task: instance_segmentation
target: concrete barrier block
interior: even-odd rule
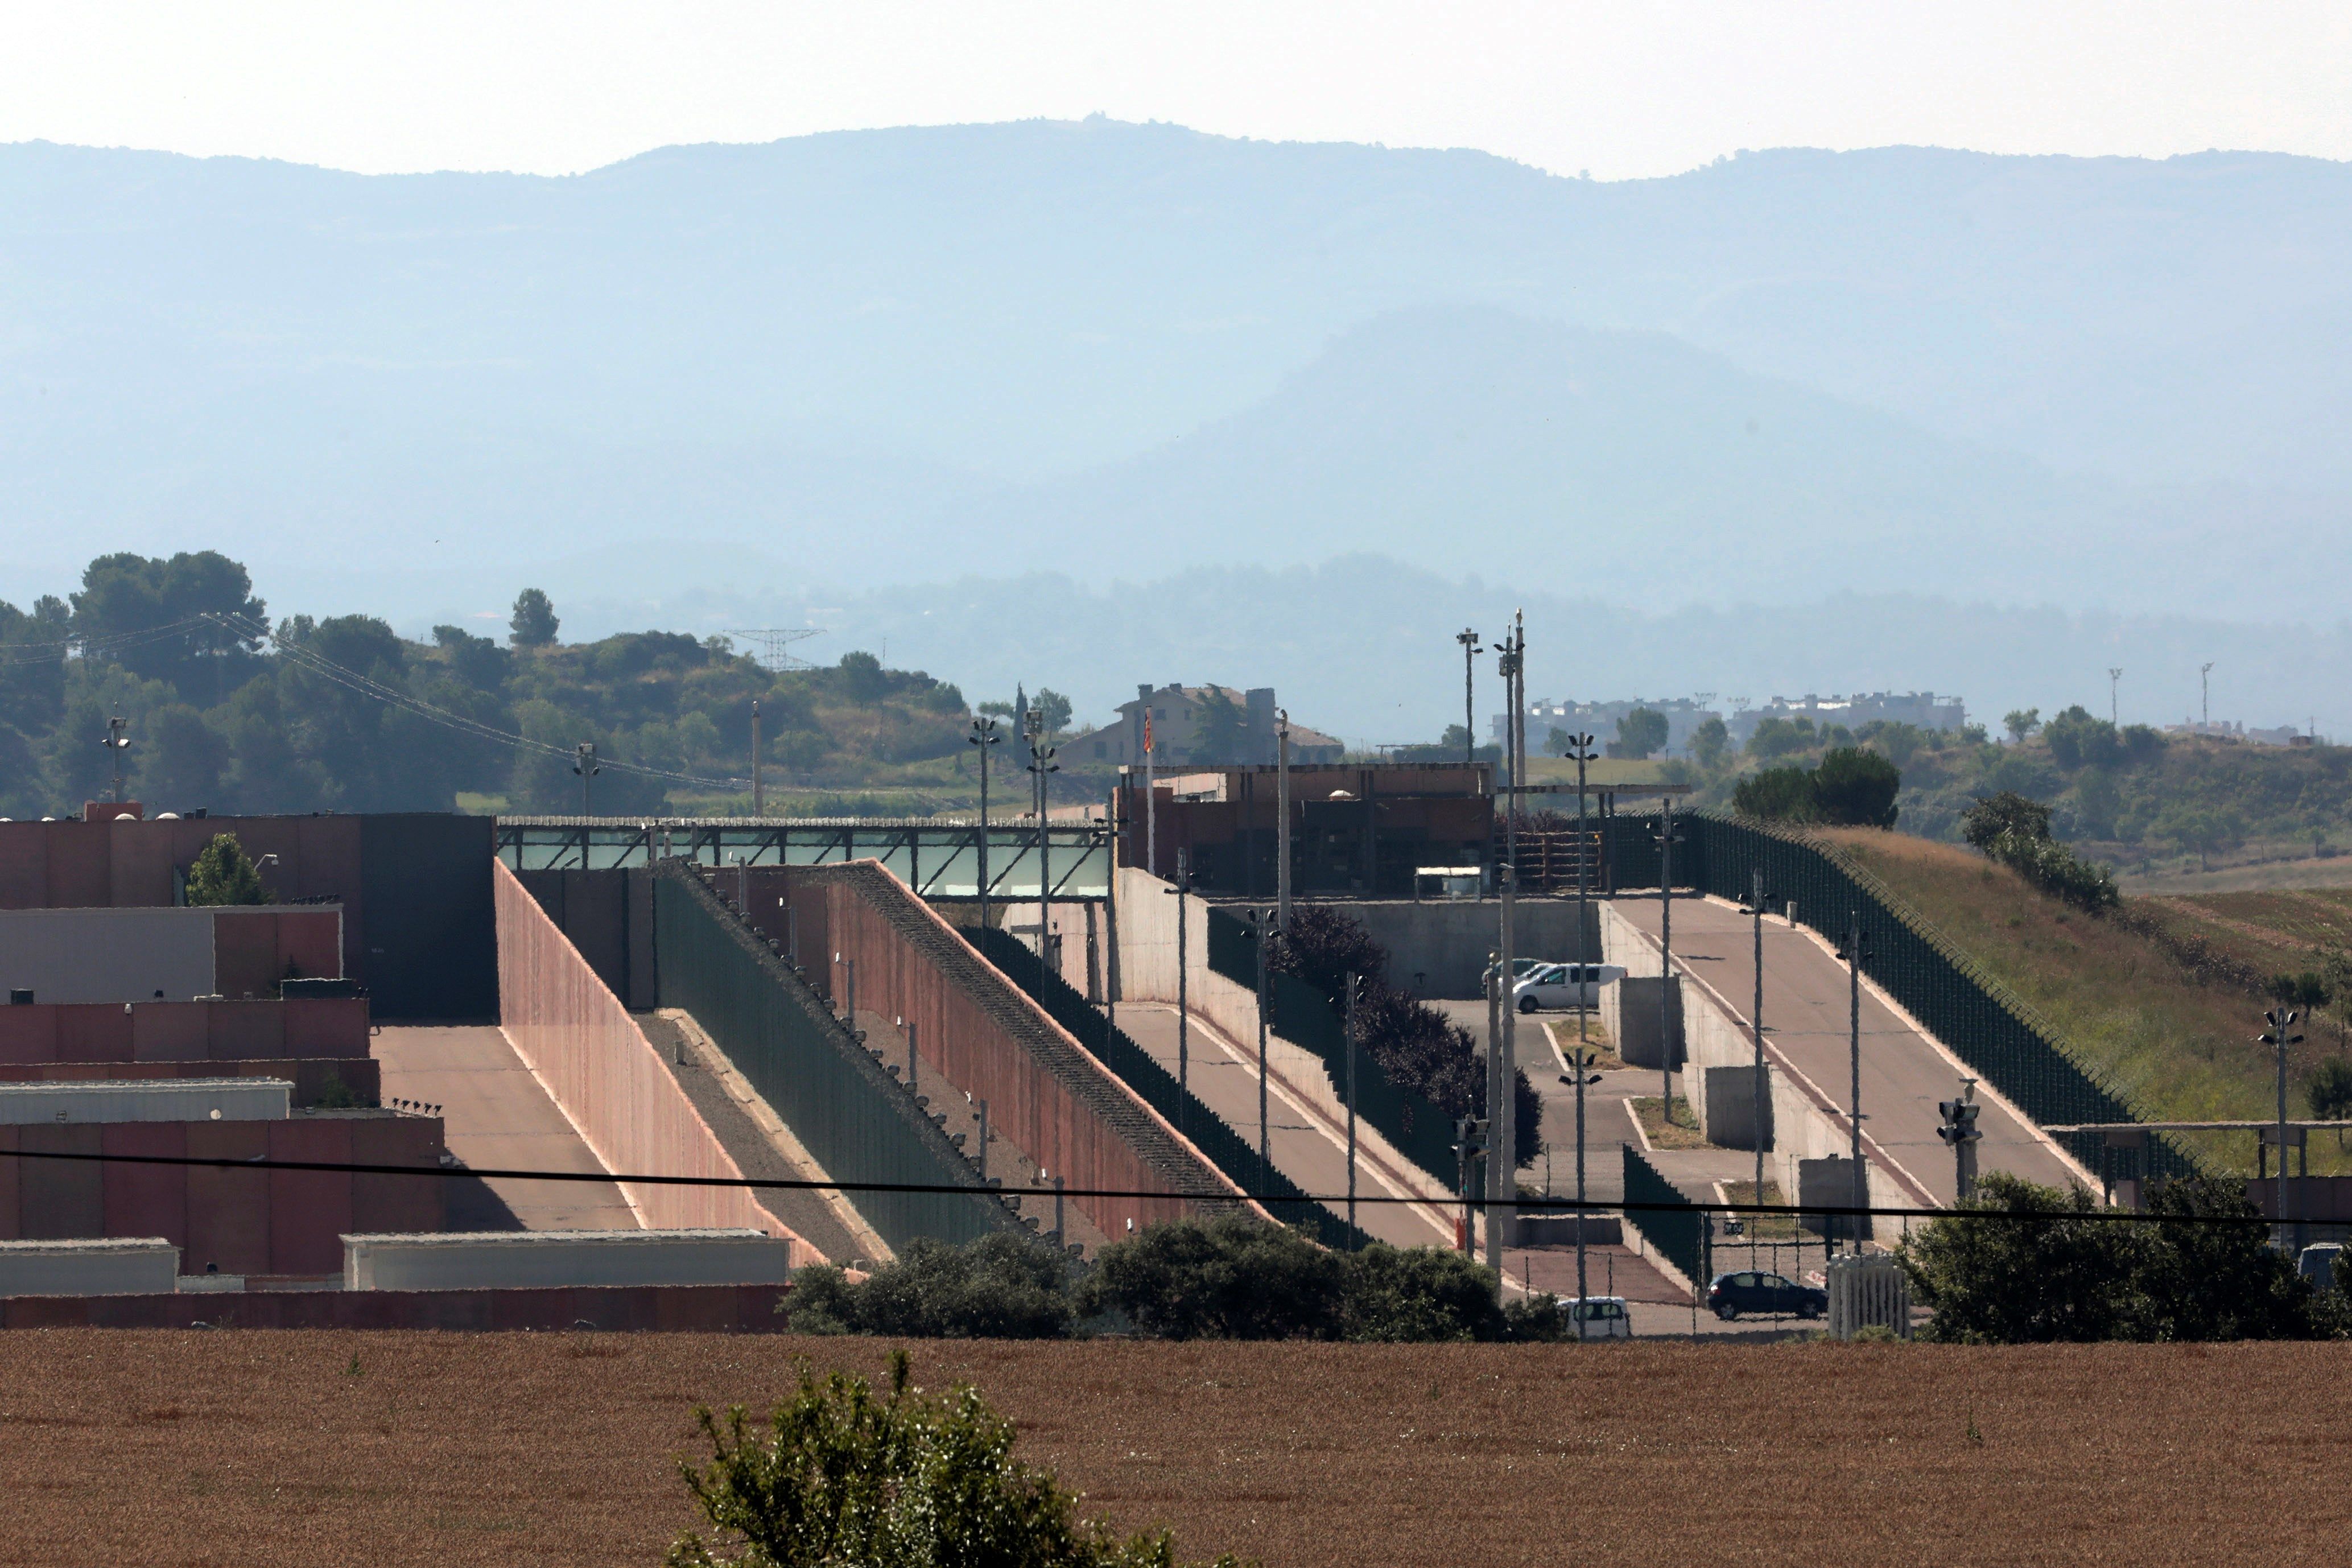
[[[790,1279],[792,1239],[749,1229],[656,1230],[344,1235],[344,1288],[354,1290],[409,1290],[540,1287],[782,1284]]]
[[[82,1296],[169,1293],[176,1287],[180,1252],[167,1238],[151,1237],[0,1242],[0,1297],[37,1296]]]
[[[1685,1061],[1683,985],[1680,975],[1663,981],[1657,976],[1629,976],[1601,987],[1600,1010],[1624,1062],[1631,1067],[1657,1069],[1664,1066],[1678,1069]],[[1662,1020],[1660,986],[1669,988]],[[1670,1058],[1662,1064],[1662,1050]]]
[[[1704,1081],[1700,1102],[1701,1122],[1706,1141],[1720,1147],[1750,1150],[1772,1147],[1772,1117],[1769,1066],[1765,1068],[1764,1094],[1759,1099],[1757,1069],[1752,1064],[1741,1066],[1713,1066],[1701,1068]]]
[[[290,1115],[293,1083],[287,1079],[219,1078],[111,1081],[0,1082],[0,1125],[100,1124],[134,1122],[252,1121],[286,1121]]]

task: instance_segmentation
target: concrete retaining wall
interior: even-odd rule
[[[607,1171],[741,1179],[740,1173],[628,1013],[502,862],[493,867],[502,1032]],[[745,1188],[623,1184],[632,1207],[650,1228],[782,1229]],[[802,1261],[820,1261],[818,1251],[786,1231]]]
[[[1122,996],[1174,1005],[1178,999],[1178,898],[1166,884],[1137,868],[1118,868],[1117,919]],[[1184,895],[1186,1001],[1191,1012],[1251,1053],[1255,1049],[1258,1027],[1256,993],[1210,969],[1208,959],[1208,902],[1195,895]],[[1345,1124],[1345,1098],[1319,1054],[1269,1032],[1266,1049],[1272,1077],[1311,1102],[1330,1124]],[[1454,1201],[1451,1194],[1369,1123],[1359,1119],[1358,1140],[1362,1155],[1412,1194],[1442,1206]],[[1255,1140],[1255,1126],[1242,1130]]]
[[[1658,975],[1654,953],[1651,975],[1632,974],[1601,986],[1596,1009],[1610,1037],[1617,1042],[1620,1056],[1629,1067],[1659,1069],[1663,1052],[1675,1070],[1684,1068],[1687,1058],[1687,1029],[1680,976],[1663,983]],[[1661,1008],[1661,984],[1668,992]]]
[[[330,908],[100,908],[0,910],[0,988],[32,991],[35,1004],[112,1004],[188,1001],[197,996],[276,997],[278,982],[290,974],[310,978],[336,977],[341,973],[341,910]]]
[[[282,1058],[246,1061],[79,1062],[0,1063],[0,1082],[123,1082],[198,1079],[279,1079],[292,1081],[294,1106],[309,1108],[332,1100],[341,1105],[374,1106],[381,1099],[381,1064],[369,1058]]]
[[[160,1237],[96,1240],[0,1242],[0,1297],[100,1295],[169,1292],[175,1289],[179,1251],[169,1240]]]
[[[1754,1045],[1747,1018],[1706,985],[1678,974],[1683,999],[1684,1089],[1711,1142],[1752,1150]],[[1851,1131],[1840,1105],[1805,1085],[1789,1068],[1768,1033],[1766,1046],[1768,1097],[1766,1180],[1777,1183],[1785,1201],[1815,1201],[1801,1187],[1802,1167],[1810,1163],[1851,1155]],[[1604,907],[1600,931],[1604,962],[1625,966],[1630,979],[1605,989],[1615,990],[1644,977],[1654,989],[1662,966],[1658,945],[1612,908]],[[1923,1207],[1935,1201],[1874,1158],[1867,1168],[1868,1191],[1873,1206]],[[1904,1235],[1902,1220],[1882,1217],[1874,1222],[1875,1239],[1892,1244]],[[1837,1204],[1852,1203],[1849,1174]]]
[[[1499,902],[1488,898],[1481,900],[1310,900],[1343,911],[1360,921],[1390,955],[1390,983],[1429,997],[1475,1000],[1483,996],[1483,974],[1499,940]],[[1580,961],[1576,900],[1542,897],[1517,899],[1514,912],[1515,942],[1519,955],[1556,962]],[[1587,924],[1596,953],[1599,900],[1590,900]]]
[[[696,1229],[407,1235],[350,1235],[344,1237],[344,1288],[352,1290],[417,1290],[521,1288],[783,1284],[794,1265],[792,1241],[756,1230]]]

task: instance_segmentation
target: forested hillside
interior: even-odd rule
[[[942,793],[959,797],[967,706],[957,688],[853,651],[831,668],[772,672],[722,638],[648,630],[567,647],[545,596],[526,592],[502,640],[443,625],[427,644],[406,641],[372,616],[289,616],[273,626],[242,564],[208,551],[158,559],[120,553],[92,561],[70,600],[46,595],[26,610],[0,601],[0,814],[65,816],[110,789],[117,753],[108,747],[110,720],[122,718],[124,791],[156,810],[279,812],[478,808],[576,812],[583,799],[574,748],[593,743],[600,770],[589,783],[598,813],[748,809],[752,701],[759,700],[774,809],[929,807]],[[851,786],[880,793],[852,804],[828,793]]]

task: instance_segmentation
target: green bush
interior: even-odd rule
[[[1816,812],[1812,773],[1800,766],[1789,765],[1760,770],[1740,780],[1735,788],[1731,804],[1737,814],[1767,821],[1802,823],[1815,821]]]
[[[1962,815],[1963,837],[1990,858],[2009,866],[2039,889],[2095,915],[2119,906],[2120,894],[2107,868],[2077,856],[2072,849],[2050,837],[2051,810],[2047,805],[2007,790],[1979,799]]]
[[[1165,1531],[1121,1541],[1105,1524],[1078,1518],[1076,1496],[1061,1488],[1053,1474],[1013,1459],[1014,1428],[967,1384],[933,1398],[911,1387],[907,1354],[891,1355],[889,1395],[877,1399],[865,1379],[835,1372],[820,1384],[803,1361],[795,1396],[774,1406],[765,1436],[755,1431],[740,1405],[719,1418],[702,1407],[694,1415],[713,1453],[707,1466],[682,1459],[679,1468],[696,1504],[727,1555],[693,1531],[682,1535],[666,1556],[669,1568],[814,1568],[840,1563],[869,1568],[931,1568],[940,1564],[987,1564],[993,1568],[1172,1568],[1173,1542]]]
[[[2078,1186],[2066,1193],[1995,1172],[1958,1212],[1928,1222],[1897,1253],[1919,1297],[1935,1313],[1927,1337],[1946,1342],[1998,1343],[2108,1340],[2175,1341],[2331,1337],[2341,1333],[2337,1309],[2297,1277],[2294,1261],[2269,1245],[2268,1230],[2235,1184],[2210,1178],[2176,1180],[2155,1190],[2148,1205],[2156,1224],[2097,1218],[2095,1201]]]
[[[262,905],[271,901],[256,867],[236,838],[229,833],[216,834],[190,865],[185,882],[185,900],[190,906]]]
[[[1341,1320],[1344,1268],[1341,1255],[1319,1247],[1297,1232],[1234,1214],[1211,1221],[1185,1220],[1150,1226],[1132,1239],[1105,1247],[1085,1281],[1080,1297],[1091,1313],[1110,1310],[1122,1313],[1146,1335],[1172,1339],[1334,1338]]]
[[[961,1248],[932,1238],[917,1238],[897,1262],[877,1268],[861,1283],[850,1282],[842,1269],[827,1265],[809,1265],[794,1272],[793,1289],[779,1306],[795,1332],[821,1334],[854,1333],[929,1338],[1059,1338],[1070,1333],[1074,1321],[1068,1266],[1049,1246],[1009,1233],[996,1233]]]
[[[1828,751],[1813,772],[1811,789],[1819,819],[1831,825],[1893,828],[1898,814],[1896,800],[1902,775],[1894,763],[1875,752],[1848,746]]]
[[[1349,1340],[1411,1342],[1497,1340],[1505,1337],[1504,1311],[1495,1300],[1495,1275],[1459,1252],[1428,1247],[1403,1249],[1378,1243],[1345,1258],[1340,1333]]]

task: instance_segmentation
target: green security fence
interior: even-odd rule
[[[1623,1145],[1623,1194],[1626,1205],[1661,1205],[1666,1207],[1627,1210],[1625,1219],[1703,1291],[1711,1279],[1711,1230],[1706,1213],[1660,1174],[1637,1148],[1630,1143]]]
[[[1370,1054],[1360,1048],[1357,1053],[1357,1114],[1447,1191],[1454,1191],[1459,1180],[1452,1117],[1428,1099],[1394,1082]],[[1268,1026],[1275,1035],[1316,1053],[1344,1096],[1348,1078],[1345,1023],[1328,997],[1295,976],[1269,975],[1266,990]],[[1209,966],[1214,972],[1254,991],[1257,982],[1255,940],[1251,926],[1222,910],[1209,910]]]
[[[970,1187],[971,1194],[850,1192],[849,1201],[895,1250],[923,1236],[961,1244],[1017,1225],[1006,1206],[906,1090],[831,1013],[824,1001],[679,862],[664,862],[655,881],[655,930],[660,1005],[686,1009],[784,1121],[833,1180]]]
[[[1244,1192],[1260,1197],[1268,1212],[1286,1224],[1308,1227],[1327,1247],[1358,1250],[1369,1240],[1365,1234],[1310,1198],[1293,1180],[1260,1158],[1255,1147],[1198,1100],[1160,1064],[1059,976],[1049,973],[1025,943],[993,927],[976,932],[982,956],[1035,1001],[1057,1023],[1189,1140],[1221,1172]]]
[[[2141,1121],[2124,1092],[2071,1056],[2048,1021],[1952,944],[1874,877],[1797,833],[1711,813],[1675,816],[1675,884],[1742,901],[1750,895],[1753,873],[1760,867],[1768,897],[1794,900],[1799,921],[1842,943],[1849,919],[1858,916],[1864,937],[1863,970],[1971,1068],[2041,1125]],[[1661,870],[1657,816],[1620,817],[1609,847],[1617,887],[1656,887]],[[2187,1174],[2198,1169],[2193,1158],[2158,1134],[2148,1152],[2148,1175]],[[2099,1133],[2058,1134],[2080,1161],[2096,1170],[2103,1153]]]

